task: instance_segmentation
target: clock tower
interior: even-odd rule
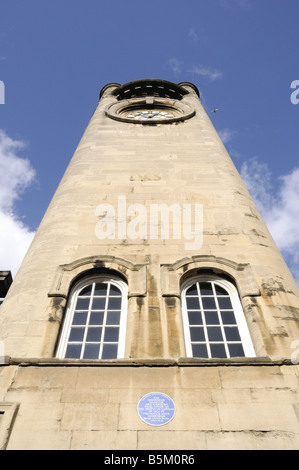
[[[299,444],[298,372],[299,352],[299,305],[298,288],[251,197],[203,107],[196,85],[186,82],[177,84],[157,79],[141,79],[124,84],[110,83],[102,88],[97,106],[47,210],[32,243],[0,309],[0,339],[3,353],[0,368],[0,446],[4,449],[72,449],[138,450],[297,449]]]

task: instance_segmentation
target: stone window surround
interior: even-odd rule
[[[106,255],[104,256],[92,256],[79,259],[67,264],[61,265],[57,268],[55,277],[51,288],[48,294],[50,301],[48,308],[49,319],[57,324],[61,323],[70,290],[75,281],[83,274],[96,269],[102,269],[114,271],[124,276],[128,285],[128,298],[137,297],[147,297],[147,268],[148,264],[136,264],[121,258]],[[161,292],[163,298],[172,297],[181,298],[181,285],[190,277],[196,275],[202,270],[207,270],[221,276],[228,276],[235,284],[245,313],[246,305],[250,300],[250,296],[260,296],[261,293],[249,263],[237,263],[228,259],[211,255],[197,255],[179,260],[171,264],[161,264]],[[257,332],[251,332],[251,335],[258,336]],[[262,351],[256,352],[260,356]],[[259,337],[255,340],[259,343]]]
[[[124,356],[126,327],[127,319],[127,285],[120,276],[116,276],[108,274],[92,274],[94,275],[87,276],[77,282],[75,282],[71,290],[68,300],[64,324],[57,351],[57,357],[64,359],[70,330],[73,326],[72,319],[74,310],[76,307],[77,296],[79,291],[83,288],[98,282],[108,282],[117,287],[121,295],[122,303],[120,315],[120,322],[118,326],[119,333],[119,337],[117,342],[118,352],[117,358],[121,358]],[[84,327],[85,331],[89,326],[88,323],[84,325],[80,325],[80,329]],[[76,342],[84,344],[83,339]],[[103,328],[108,325],[103,322]],[[90,294],[92,299],[94,294]],[[104,339],[98,343],[103,343]]]
[[[79,259],[67,264],[58,266],[50,291],[48,293],[49,303],[47,309],[47,313],[49,321],[54,327],[53,336],[53,343],[49,345],[49,351],[50,355],[55,354],[60,334],[60,325],[62,321],[70,292],[75,282],[79,280],[82,275],[92,273],[96,271],[106,273],[110,272],[118,275],[124,277],[128,286],[128,299],[135,297],[142,297],[146,296],[147,290],[146,284],[147,274],[147,266],[144,264],[136,264],[117,257],[105,255],[106,256],[91,256]]]
[[[256,356],[249,333],[242,306],[238,294],[237,290],[234,284],[220,275],[209,275],[205,273],[189,277],[182,285],[181,295],[182,305],[182,316],[184,328],[184,333],[187,356],[193,357],[192,343],[199,343],[207,348],[207,352],[210,359],[214,357],[210,348],[211,344],[223,344],[225,350],[226,358],[233,357],[237,355],[230,355],[229,344],[236,343],[241,344],[244,351],[244,357],[254,357]],[[218,323],[213,322],[206,326],[208,312],[204,308],[201,313],[202,319],[200,326],[201,330],[205,331],[204,338],[192,340],[190,336],[190,326],[192,329],[193,323],[189,324],[189,319],[186,295],[186,292],[191,286],[195,288],[197,283],[201,284],[207,282],[219,286],[224,290],[231,303],[231,307],[227,307],[221,308],[219,301],[219,297],[212,288],[212,298],[215,299],[215,309],[218,313]],[[234,313],[234,320],[230,326],[232,326],[237,329],[240,336],[239,338],[227,339],[225,330],[227,325],[221,320],[222,315],[226,308],[231,308]],[[207,330],[212,327],[216,326],[222,329],[223,339],[210,339],[207,335]],[[197,290],[197,300],[201,304],[204,294]]]
[[[128,298],[133,297],[145,297],[147,294],[147,264],[135,264],[129,261],[117,257],[105,255],[106,256],[92,256],[79,259],[67,264],[58,266],[52,286],[48,294],[48,298],[54,298],[49,307],[48,313],[51,318],[57,320],[61,320],[64,307],[65,307],[71,287],[76,280],[83,274],[98,268],[114,271],[125,277],[128,285]],[[191,257],[181,259],[171,264],[161,264],[161,289],[163,297],[181,297],[181,285],[189,276],[193,276],[203,269],[210,270],[219,275],[227,275],[234,281],[241,300],[253,296],[260,296],[261,293],[253,274],[250,264],[246,263],[237,263],[228,259],[211,255],[196,255]]]
[[[182,259],[170,264],[161,264],[161,271],[162,293],[164,297],[181,297],[181,286],[188,278],[200,273],[201,270],[209,270],[218,276],[225,275],[229,276],[234,282],[241,299],[250,296],[259,296],[261,293],[252,271],[251,267],[249,263],[237,263],[228,259],[211,255],[196,255],[191,257]]]
[[[237,263],[229,259],[212,255],[196,255],[179,260],[171,264],[161,264],[161,289],[163,298],[172,297],[176,297],[181,300],[181,289],[184,282],[193,277],[204,273],[216,275],[220,277],[226,278],[235,285],[244,313],[254,349],[257,356],[262,357],[267,356],[259,329],[256,327],[256,323],[252,309],[250,307],[252,297],[257,297],[261,296],[261,292],[256,280],[250,264],[248,263]],[[233,358],[225,360],[235,360]],[[251,359],[246,358],[247,361]]]
[[[259,296],[261,293],[253,274],[251,267],[249,263],[237,263],[228,259],[211,255],[196,255],[191,257],[182,259],[170,264],[161,264],[161,270],[162,296],[175,296],[180,297],[181,283],[185,281],[187,277],[193,276],[195,271],[205,269],[210,269],[216,274],[225,274],[230,276],[235,283],[238,291],[241,298],[248,296]],[[92,256],[79,259],[67,264],[58,266],[52,286],[48,294],[49,297],[61,297],[67,299],[69,292],[71,286],[80,275],[96,268],[102,268],[116,271],[121,274],[126,278],[128,285],[128,297],[147,295],[147,264],[136,264],[118,257],[110,256]]]
[[[96,269],[102,269],[116,271],[127,279],[128,287],[128,297],[139,296],[146,296],[146,264],[135,264],[118,257],[108,256],[90,256],[72,262],[68,264],[60,265],[57,269],[53,283],[48,295],[50,297],[59,297],[67,299],[68,297],[71,285],[75,282],[78,277],[86,272]]]

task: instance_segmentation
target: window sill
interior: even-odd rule
[[[6,356],[3,362],[0,366],[25,366],[61,367],[68,366],[85,367],[122,367],[217,367],[240,366],[254,366],[295,365],[290,358],[282,358],[272,359],[268,357],[251,357],[253,358],[243,357],[227,358],[221,359],[215,358],[211,359],[182,357],[177,359],[167,358],[157,358],[149,359],[147,358],[102,360],[70,359],[46,358],[24,358],[10,357]]]

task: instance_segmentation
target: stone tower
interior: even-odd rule
[[[101,90],[99,102],[0,310],[0,337],[3,355],[0,367],[0,447],[10,449],[253,449],[294,449],[299,447],[298,399],[299,315],[298,289],[235,167],[202,106],[197,88],[191,83],[176,84],[161,80],[143,79],[124,84],[110,83]]]

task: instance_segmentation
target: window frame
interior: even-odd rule
[[[211,282],[223,288],[228,292],[234,314],[244,352],[244,357],[254,357],[256,356],[251,338],[246,320],[239,296],[236,288],[233,284],[222,277],[202,274],[188,279],[182,283],[181,290],[181,302],[182,316],[185,345],[186,357],[192,357],[196,358],[198,356],[193,356],[189,322],[186,298],[186,292],[191,286],[201,282]],[[203,344],[207,345],[208,357],[203,359],[218,359],[217,357],[213,357],[211,354],[209,344],[213,342],[206,340]],[[232,359],[237,356],[230,356],[227,345],[228,341],[224,340],[225,348],[227,356],[220,359]],[[201,295],[197,295],[199,298],[201,309],[202,310],[202,306]],[[218,305],[216,306],[219,318],[220,309]],[[213,298],[215,298],[215,292],[213,287]],[[221,330],[225,327],[220,324]],[[205,328],[206,322],[204,318],[204,326]],[[203,318],[204,316],[203,310],[202,312]]]
[[[57,350],[56,357],[62,359],[72,359],[65,357],[70,331],[73,324],[73,319],[79,293],[86,287],[95,283],[104,282],[115,286],[121,291],[121,307],[120,312],[119,335],[118,341],[117,356],[114,360],[124,358],[127,320],[128,298],[128,284],[119,277],[113,275],[101,274],[94,274],[96,275],[87,276],[76,283],[72,288],[69,295],[62,327]],[[73,359],[76,360],[109,360],[100,358],[96,359],[80,358]],[[87,323],[84,327],[86,332]],[[89,306],[88,313],[91,310]],[[101,345],[104,343],[101,340]],[[83,347],[81,353],[83,352]]]

